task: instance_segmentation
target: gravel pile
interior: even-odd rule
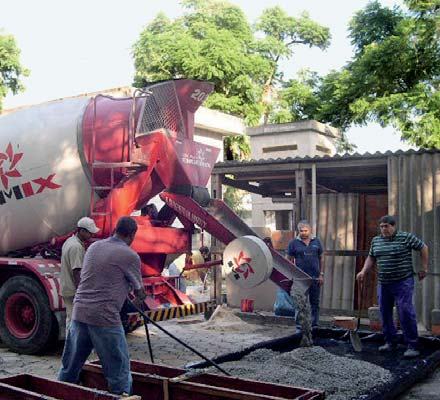
[[[255,325],[253,326],[232,313],[230,309],[225,306],[220,306],[215,310],[215,314],[212,315],[211,319],[205,322],[200,323],[198,326],[203,329],[210,330],[218,331],[239,332],[249,332],[255,329]]]
[[[378,366],[367,362],[334,355],[319,346],[301,347],[290,352],[280,353],[265,349],[257,350],[240,360],[234,362],[222,363],[221,366],[233,376],[261,381],[285,384],[300,387],[322,390],[326,392],[326,399],[339,400],[346,400],[368,392],[373,388],[391,380],[392,376],[389,371]],[[210,372],[217,373],[215,369],[210,368]]]

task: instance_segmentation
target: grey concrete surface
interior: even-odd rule
[[[210,358],[251,346],[256,343],[267,340],[285,336],[293,333],[292,320],[288,318],[258,315],[242,320],[233,311],[228,309],[212,322],[205,321],[202,315],[163,322],[161,326],[205,355]],[[62,349],[62,343],[47,354],[38,356],[19,355],[12,352],[0,344],[0,377],[23,373],[28,373],[49,378],[55,378],[60,364]],[[177,343],[155,327],[150,328],[153,352],[156,363],[179,367],[183,367],[186,363],[201,361],[199,357]],[[440,400],[440,368],[433,375],[424,382],[418,384],[398,399],[400,400],[418,400],[429,399]],[[131,358],[142,361],[151,362],[146,341],[145,331],[142,327],[127,336]],[[97,359],[96,355],[92,354],[90,359]]]

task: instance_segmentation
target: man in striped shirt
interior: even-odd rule
[[[368,256],[361,271],[357,274],[357,279],[362,282],[366,274],[377,262],[379,273],[378,296],[385,344],[379,347],[379,351],[385,352],[394,350],[397,346],[397,332],[393,320],[393,308],[396,303],[404,340],[408,347],[404,354],[406,358],[416,357],[420,354],[417,349],[418,336],[416,315],[412,300],[414,289],[412,254],[413,249],[421,253],[421,264],[422,268],[418,273],[418,279],[422,280],[426,277],[428,265],[428,248],[425,243],[413,234],[397,230],[394,217],[386,215],[379,220],[381,235],[373,238]]]

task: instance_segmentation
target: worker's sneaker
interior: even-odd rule
[[[378,348],[379,351],[382,352],[390,352],[396,350],[397,346],[395,343],[390,343],[388,342]]]
[[[408,347],[408,348],[404,353],[404,357],[407,358],[411,358],[418,357],[420,354],[420,352],[414,348],[410,347]]]

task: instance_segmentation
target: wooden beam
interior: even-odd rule
[[[307,201],[307,182],[304,169],[295,171],[296,194],[295,199],[296,199],[295,206],[295,226],[301,219],[306,219]]]
[[[213,283],[211,286],[210,295],[210,299],[215,301],[217,305],[223,304],[221,300],[222,294],[222,271],[221,266],[216,266],[211,269],[212,273],[212,277]],[[213,198],[218,199],[222,199],[222,176],[218,175],[213,175],[211,178],[211,194]],[[217,239],[213,236],[211,236],[211,245],[215,248],[217,245]],[[215,254],[213,258],[218,258]]]
[[[292,171],[304,169],[311,169],[312,165],[316,163],[317,170],[332,168],[345,168],[366,167],[371,168],[381,166],[386,169],[388,164],[388,160],[386,156],[382,156],[377,158],[364,157],[362,158],[348,158],[318,159],[311,161],[294,161],[290,162],[284,161],[278,161],[268,162],[267,160],[263,160],[255,162],[243,161],[242,163],[234,162],[233,164],[229,165],[222,163],[219,165],[214,166],[213,173],[231,174],[249,171],[258,172],[264,172],[270,170],[270,169],[278,171]]]
[[[223,176],[222,183],[225,185],[230,186],[250,192],[259,194],[263,196],[267,196],[268,192],[261,189],[261,188],[242,181],[238,181],[224,177]]]
[[[316,229],[317,219],[317,201],[316,197],[317,193],[316,172],[316,167],[315,163],[312,167],[311,172],[311,197],[312,197],[311,201],[312,205],[311,206],[311,217],[312,231],[315,236],[317,233]]]

